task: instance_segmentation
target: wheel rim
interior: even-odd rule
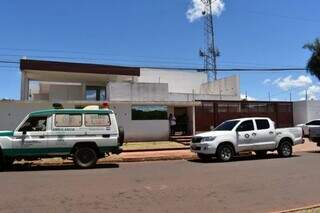
[[[232,156],[232,150],[228,147],[223,147],[221,151],[221,159],[225,161],[230,160]]]
[[[81,163],[86,164],[92,161],[93,158],[94,160],[94,152],[93,154],[92,150],[86,149],[82,150],[81,150],[78,157]]]
[[[290,156],[291,152],[291,146],[288,144],[283,144],[282,150],[282,154],[285,156]]]

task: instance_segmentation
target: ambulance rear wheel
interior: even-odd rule
[[[80,147],[76,149],[73,160],[75,165],[80,168],[86,169],[87,168],[91,168],[95,166],[98,159],[96,151],[93,148],[89,147]]]

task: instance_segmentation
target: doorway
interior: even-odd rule
[[[174,110],[174,115],[176,118],[176,128],[175,130],[177,135],[186,135],[190,134],[189,129],[189,123],[188,108],[186,107],[175,107]]]

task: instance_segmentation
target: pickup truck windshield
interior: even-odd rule
[[[239,121],[237,120],[231,120],[233,121],[228,121],[224,122],[218,126],[213,130],[217,131],[230,131],[237,125]]]

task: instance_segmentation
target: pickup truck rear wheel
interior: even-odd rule
[[[74,154],[73,160],[76,166],[77,166],[80,168],[91,168],[95,166],[98,158],[97,159],[97,154],[95,150],[89,147],[81,147],[77,148]]]
[[[218,160],[225,162],[232,160],[233,156],[234,156],[234,152],[232,147],[230,145],[226,144],[223,144],[218,147],[216,155],[217,155]]]
[[[292,154],[292,146],[290,142],[288,141],[283,141],[285,142],[281,142],[277,150],[277,151],[279,155],[279,156],[284,157],[290,157]]]
[[[265,158],[267,155],[267,151],[261,150],[259,151],[255,151],[256,156],[259,158]]]

